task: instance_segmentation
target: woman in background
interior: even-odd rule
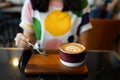
[[[92,8],[91,7],[90,17],[93,18],[107,18],[112,19],[114,15],[116,4],[117,4],[119,0],[94,0],[94,4]]]
[[[16,46],[25,50],[30,48],[30,46],[28,43],[28,41],[34,44],[37,48],[48,49],[58,49],[59,45],[63,43],[70,42],[78,42],[86,46],[87,34],[88,32],[92,27],[89,21],[89,13],[90,11],[89,6],[87,0],[75,0],[77,1],[71,0],[26,0],[23,7],[22,11],[20,27],[23,29],[23,33],[18,33],[15,38]]]
[[[41,49],[50,50],[55,50],[59,48],[60,44],[68,42],[77,42],[82,44],[85,46],[87,46],[86,41],[87,43],[87,37],[88,31],[92,28],[89,17],[90,8],[88,4],[87,0],[26,0],[23,7],[22,12],[20,26],[23,30],[23,33],[18,33],[15,38],[15,42],[16,46],[23,49],[24,50],[28,50],[30,49],[30,45],[27,43],[30,42],[36,47]],[[22,58],[20,60],[19,67],[20,69],[24,67],[25,68],[27,62],[26,60],[26,56],[29,54],[23,54]],[[73,80],[73,78],[68,78],[71,79]],[[25,63],[23,62],[25,59]],[[30,53],[29,50],[28,53]],[[74,80],[76,80],[75,77]]]

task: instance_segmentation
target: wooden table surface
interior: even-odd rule
[[[46,56],[38,54],[33,54],[28,62],[28,63],[25,69],[25,73],[28,74],[61,74],[70,75],[79,74],[77,75],[82,74],[86,74],[88,71],[88,69],[85,63],[78,67],[72,67],[64,66],[60,61],[59,56],[59,52],[57,53],[48,53],[48,56]]]

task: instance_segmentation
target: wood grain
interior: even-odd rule
[[[80,74],[86,74],[88,71],[88,69],[85,63],[78,67],[71,67],[65,66],[60,62],[59,53],[46,53],[49,55],[47,56],[37,54],[33,54],[28,63],[25,69],[25,73],[28,74],[65,74],[69,75]]]

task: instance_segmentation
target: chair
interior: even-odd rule
[[[3,22],[4,21],[0,20],[0,44],[3,44],[1,45],[0,46],[4,46],[5,48],[6,44],[6,40],[5,31],[5,27],[3,27]]]
[[[19,31],[20,29],[19,28],[19,24],[20,20],[17,18],[9,18],[5,21],[3,22],[5,22],[4,26],[6,29],[6,39],[8,40],[6,40],[8,44],[9,47],[13,47],[14,45],[13,46],[14,42],[14,39],[16,35]]]
[[[1,46],[6,47],[14,47],[14,39],[16,35],[18,32],[22,32],[22,30],[19,26],[20,19],[18,18],[8,17],[10,18],[3,18],[0,22],[0,41],[3,41],[0,43],[4,44]]]
[[[120,31],[120,21],[119,20],[107,19],[96,19],[92,18],[90,21],[93,26],[93,29],[90,30],[88,36],[87,46],[87,50],[114,50],[114,47],[115,39],[117,35]]]

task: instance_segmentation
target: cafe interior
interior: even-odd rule
[[[28,50],[22,50],[18,49],[15,45],[15,41],[14,39],[17,33],[22,33],[23,31],[19,26],[20,21],[21,17],[21,11],[25,0],[0,0],[0,73],[0,80],[120,80],[120,1],[115,0],[88,0],[91,9],[90,16],[90,21],[92,25],[93,28],[88,32],[87,44],[85,52],[85,60],[83,64],[77,67],[69,67],[61,64],[59,60],[59,51],[46,51],[47,54],[48,52],[48,56],[44,56],[39,54],[32,54],[34,53],[38,53]],[[103,2],[105,1],[104,6],[100,7]],[[99,2],[95,4],[96,1],[98,1]],[[117,3],[113,3],[111,2],[116,2]],[[109,8],[114,7],[111,9]]]

